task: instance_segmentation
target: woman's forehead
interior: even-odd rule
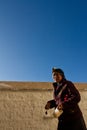
[[[60,75],[60,73],[58,72],[53,72],[52,75]]]

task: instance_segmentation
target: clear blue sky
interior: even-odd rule
[[[19,81],[30,81],[49,82],[54,80],[52,80],[51,71],[52,67],[55,67],[62,68],[64,71],[67,79],[72,81],[75,82],[87,82],[87,0],[0,0],[0,80]]]

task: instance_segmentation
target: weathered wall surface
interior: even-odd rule
[[[51,83],[43,83],[37,82],[39,83],[31,82],[0,82],[0,130],[56,130],[57,124],[57,119],[53,118],[51,114],[52,114],[53,110],[48,111],[48,115],[46,118],[45,114],[45,110],[44,107],[47,101],[53,98],[52,95],[53,95],[52,92],[53,92]],[[80,105],[82,111],[86,122],[87,124],[87,84],[78,84],[77,82],[76,86],[79,90],[81,94],[82,99],[79,105]]]

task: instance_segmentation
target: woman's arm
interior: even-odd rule
[[[67,87],[68,91],[68,93],[64,95],[64,98],[62,102],[63,109],[72,108],[76,106],[79,102],[81,99],[79,91],[77,89],[72,82],[68,81]]]

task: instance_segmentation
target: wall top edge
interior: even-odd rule
[[[23,90],[52,90],[53,89],[52,84],[52,82],[27,82],[13,81],[0,81],[0,90],[20,90],[18,91]],[[80,90],[87,90],[87,83],[74,83],[76,87]]]

